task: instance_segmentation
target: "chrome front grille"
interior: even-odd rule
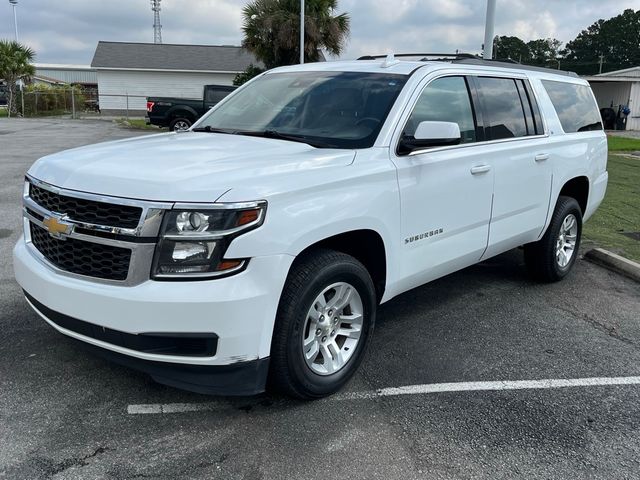
[[[173,203],[139,201],[66,190],[27,177],[23,196],[24,232],[26,241],[37,258],[60,274],[79,277],[97,282],[121,285],[135,285],[149,279],[154,252],[164,211],[172,208]]]
[[[29,190],[29,197],[40,206],[49,211],[64,214],[70,219],[85,223],[106,225],[123,228],[134,229],[138,226],[142,212],[142,208],[133,206],[113,204],[92,200],[72,197],[53,192],[30,183]]]
[[[122,281],[127,279],[132,253],[130,249],[77,240],[73,238],[63,239],[54,238],[44,229],[34,223],[30,223],[31,242],[44,257],[58,268],[71,273],[103,279]]]

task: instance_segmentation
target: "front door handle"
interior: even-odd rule
[[[535,160],[536,162],[540,162],[545,161],[549,159],[549,154],[545,154],[539,154],[535,156]]]
[[[472,175],[476,175],[486,173],[490,171],[492,166],[488,165],[479,165],[477,166],[472,167],[470,171]]]

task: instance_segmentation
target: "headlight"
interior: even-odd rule
[[[246,266],[247,259],[225,259],[224,255],[231,241],[238,236],[260,226],[264,220],[266,208],[266,201],[240,204],[225,204],[202,206],[177,205],[165,214],[155,255],[152,276],[156,279],[187,279],[191,278],[204,279],[227,275],[240,271]]]

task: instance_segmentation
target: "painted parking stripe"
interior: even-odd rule
[[[571,379],[553,379],[531,380],[472,382],[462,382],[416,385],[383,388],[374,392],[367,392],[348,394],[351,398],[363,398],[440,393],[449,392],[488,391],[513,390],[540,389],[549,389],[573,387],[609,386],[618,385],[640,385],[640,375],[631,377],[602,377]]]
[[[189,412],[200,411],[208,411],[224,409],[230,407],[227,405],[221,404],[217,402],[209,402],[205,403],[181,403],[159,404],[143,404],[129,405],[127,408],[127,413],[136,415],[145,414],[165,414]]]
[[[493,391],[516,390],[549,389],[585,387],[640,385],[640,376],[633,376],[629,377],[599,377],[572,379],[551,379],[506,381],[460,382],[414,385],[384,388],[376,391],[346,393],[327,398],[328,401],[353,400],[406,395],[420,395],[453,392]],[[230,404],[219,402],[201,403],[140,404],[128,405],[127,414],[165,414],[202,411],[222,410],[232,408]]]

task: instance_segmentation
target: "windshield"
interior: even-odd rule
[[[367,148],[372,146],[395,100],[407,79],[402,75],[352,72],[293,72],[289,73],[272,73],[263,76],[230,97],[199,122],[196,130],[262,136],[293,141],[302,141],[317,147],[332,148]]]

